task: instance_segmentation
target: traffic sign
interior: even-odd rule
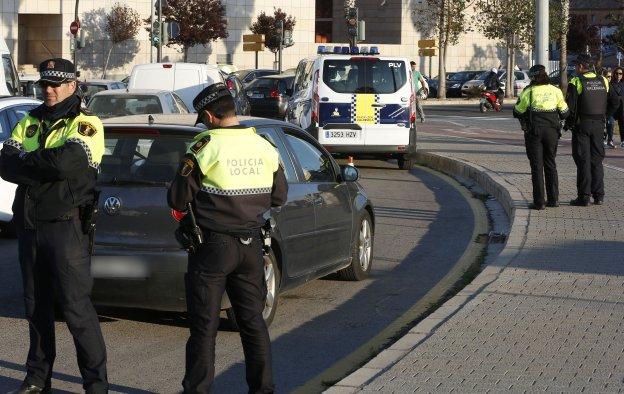
[[[175,21],[171,21],[166,24],[168,36],[169,39],[173,39],[177,37],[180,33],[180,27],[179,23]]]
[[[436,40],[434,39],[426,39],[424,40],[418,40],[418,47],[421,48],[432,48],[437,46],[436,44]]]
[[[243,46],[243,51],[251,51],[255,52],[262,51],[266,48],[265,47],[264,43],[245,43],[244,41]]]
[[[80,23],[77,19],[70,24],[70,33],[75,36],[76,36],[77,33],[80,27]]]
[[[616,56],[618,60],[619,60],[623,59],[623,55],[622,53],[618,51]]]
[[[418,51],[419,56],[436,56],[436,49],[434,48],[429,48],[425,49],[419,49],[419,53]]]
[[[265,41],[265,35],[263,34],[246,34],[248,35],[243,35],[243,42],[248,43],[264,43]]]

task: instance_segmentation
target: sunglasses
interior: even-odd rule
[[[622,72],[617,72],[614,74],[619,75],[623,75],[624,73]]]
[[[43,88],[45,89],[46,88],[49,86],[53,88],[57,88],[61,86],[62,84],[63,83],[58,83],[47,81],[39,81],[39,85]]]

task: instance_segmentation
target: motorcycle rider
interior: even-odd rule
[[[502,85],[500,81],[498,76],[498,72],[497,68],[493,67],[490,72],[486,77],[484,81],[485,89],[495,94],[499,104],[502,106],[503,102],[503,96]]]

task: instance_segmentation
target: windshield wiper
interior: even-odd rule
[[[119,179],[115,177],[109,181],[100,181],[99,184],[116,185],[138,185],[159,186],[169,186],[171,182],[167,181],[154,181],[139,179]]]

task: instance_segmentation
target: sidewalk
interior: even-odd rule
[[[470,285],[415,327],[404,337],[361,368],[335,385],[327,392],[346,393],[359,391],[406,392],[484,392],[491,391],[624,392],[624,209],[624,172],[605,167],[606,198],[604,206],[572,207],[567,204],[575,195],[576,168],[570,156],[558,156],[561,207],[541,211],[530,211],[526,207],[532,196],[528,159],[523,148],[422,134],[419,138],[421,161],[436,169],[474,180],[500,201],[513,221],[507,244],[501,253]]]

